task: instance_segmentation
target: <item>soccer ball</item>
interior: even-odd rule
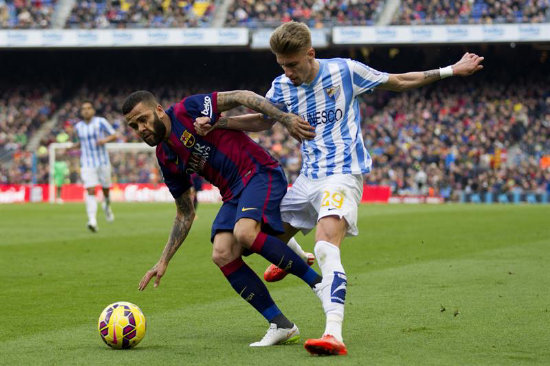
[[[109,305],[104,309],[99,318],[98,323],[98,330],[103,341],[110,347],[118,349],[127,349],[135,346],[144,338],[146,331],[146,319],[139,307],[131,303],[120,301]]]

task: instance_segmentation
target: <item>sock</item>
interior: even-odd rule
[[[290,328],[294,325],[281,312],[272,299],[266,287],[253,270],[239,257],[232,262],[220,268],[226,278],[237,293],[254,307],[257,311],[261,313],[268,322],[277,324],[277,327],[284,328]]]
[[[85,199],[86,210],[88,217],[88,222],[94,225],[97,223],[96,217],[97,209],[97,204],[95,195],[90,195],[86,192]]]
[[[311,287],[312,287],[321,282],[322,278],[302,259],[290,248],[280,240],[275,237],[259,232],[250,250],[261,255],[269,261],[284,270],[295,275],[303,280]]]
[[[306,254],[294,237],[293,237],[288,241],[287,245],[299,256],[305,261],[307,262],[307,258]]]
[[[342,341],[342,324],[344,316],[344,308],[347,285],[347,279],[340,257],[340,250],[337,246],[325,241],[318,241],[315,246],[315,254],[323,276],[323,285],[328,287],[322,293],[322,301],[326,316],[326,323],[325,334],[333,335],[337,339]]]

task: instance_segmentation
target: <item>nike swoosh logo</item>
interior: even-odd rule
[[[242,210],[242,212],[245,212],[251,210],[255,210],[258,208],[247,208],[243,207]]]

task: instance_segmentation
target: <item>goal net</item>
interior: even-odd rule
[[[168,200],[165,196],[170,194],[162,182],[162,178],[160,174],[155,155],[155,148],[143,143],[107,143],[106,147],[110,157],[113,200],[160,201]],[[80,173],[80,152],[76,150],[69,150],[73,143],[51,143],[48,148],[49,160],[49,202],[55,202],[57,197],[56,186],[62,177],[63,184],[66,189],[77,187],[82,192]],[[123,187],[124,191],[122,195],[127,196],[133,192],[135,197],[120,197],[120,191]],[[149,197],[138,197],[140,189],[143,196],[149,195]]]

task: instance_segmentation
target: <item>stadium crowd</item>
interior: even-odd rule
[[[0,168],[0,183],[11,182],[30,182],[32,178],[32,156],[23,152],[30,138],[42,124],[51,118],[56,108],[54,100],[58,94],[58,90],[48,88],[44,85],[31,87],[3,87],[0,93],[0,158],[5,158],[12,156],[15,164],[3,164]]]
[[[365,176],[366,184],[390,186],[394,194],[405,195],[410,194],[439,195],[449,200],[455,200],[457,192],[487,192],[504,193],[518,190],[542,193],[550,189],[550,171],[542,169],[539,162],[543,155],[550,155],[550,95],[544,81],[527,80],[509,87],[497,82],[485,84],[481,87],[468,83],[439,84],[407,93],[397,94],[379,91],[361,98],[360,108],[363,118],[362,129],[365,143],[373,158],[373,171]],[[48,177],[46,147],[51,142],[77,141],[72,126],[79,120],[79,106],[83,100],[91,100],[99,115],[105,116],[117,130],[120,142],[138,142],[134,133],[126,127],[118,107],[130,89],[116,92],[92,91],[84,88],[70,100],[60,106],[57,125],[43,141],[38,156],[38,182],[46,182]],[[291,182],[297,177],[301,164],[299,146],[278,123],[272,130],[250,135],[275,156],[283,165]],[[112,155],[114,182],[158,182],[158,173],[153,156],[147,153],[121,153]],[[191,91],[167,89],[157,91],[164,105],[169,105]],[[30,174],[18,174],[16,169],[2,175],[3,182],[29,182]],[[69,151],[72,182],[78,182],[78,151]]]
[[[490,56],[487,68],[471,79],[453,78],[406,93],[392,93],[379,90],[361,97],[362,131],[365,143],[373,158],[373,171],[365,176],[365,183],[390,186],[394,194],[434,194],[454,201],[461,192],[513,192],[520,191],[541,192],[550,190],[550,170],[542,165],[542,156],[550,156],[550,81],[547,74],[548,54],[543,51],[535,51],[529,46],[519,45],[515,48],[500,46],[485,50]],[[47,145],[52,142],[77,141],[73,127],[80,117],[79,110],[83,101],[91,100],[99,116],[104,116],[116,128],[119,142],[135,142],[139,140],[125,124],[119,109],[125,97],[133,90],[145,88],[155,92],[163,106],[168,106],[186,95],[221,90],[249,89],[263,95],[269,86],[270,76],[280,74],[280,69],[269,53],[162,50],[141,51],[137,50],[93,51],[76,54],[35,54],[45,65],[41,68],[19,68],[15,54],[7,64],[12,71],[0,70],[4,82],[11,81],[2,90],[0,102],[0,144],[3,151],[9,150],[13,157],[11,164],[1,163],[0,183],[29,183],[33,180],[31,155],[23,152],[27,141],[42,123],[54,116],[55,126],[43,138],[36,152],[37,161],[35,178],[38,183],[46,183],[48,179]],[[370,52],[368,64],[383,70],[410,70],[410,59],[416,59],[418,70],[444,64],[450,55],[437,49],[401,48],[397,54],[388,48]],[[294,181],[301,167],[300,146],[277,123],[272,130],[250,135],[274,155],[284,166],[290,182]],[[149,153],[121,153],[112,155],[113,182],[156,182],[159,178],[154,157]],[[79,183],[78,151],[68,150],[63,153],[70,162],[70,182]],[[351,56],[347,51],[321,51],[318,57]],[[30,80],[41,80],[48,85],[58,85],[64,92],[37,87]],[[162,59],[162,73],[151,66]],[[89,62],[90,67],[82,74],[82,62]],[[65,76],[62,85],[56,77],[61,71]],[[250,64],[259,66],[250,73]],[[111,63],[124,58],[124,63]],[[27,80],[26,84],[20,83],[20,78]]]
[[[447,0],[443,1],[433,0],[403,0],[393,19],[393,24],[405,25],[416,24],[478,24],[507,23],[541,23],[550,21],[550,0],[529,0],[525,1],[505,0]]]
[[[268,0],[255,1],[243,0],[235,0],[229,8],[225,26],[246,26],[252,28],[264,26],[276,26],[283,22],[294,20],[306,23],[312,28],[320,28],[338,25],[373,25],[376,17],[384,3],[377,0],[339,0],[335,1],[315,0],[284,0],[280,1]]]
[[[56,0],[0,0],[0,29],[40,29],[49,28],[51,24],[51,20],[56,4]]]
[[[86,0],[76,1],[64,24],[66,28],[102,29],[107,28],[166,28],[201,27],[209,25],[215,12],[215,2],[210,0],[156,0],[152,1],[136,0]],[[293,20],[305,22],[312,28],[324,28],[341,25],[374,25],[386,2],[375,0],[261,0],[257,1],[245,0],[235,0],[228,6],[225,27],[244,26],[252,28],[263,27],[272,27],[286,21]],[[524,1],[506,0],[402,0],[391,24],[403,25],[416,24],[480,24],[503,23],[538,23],[550,21],[550,0],[528,0]],[[6,29],[50,28],[57,0],[0,0],[0,27]]]
[[[84,28],[88,29],[101,28],[181,28],[205,26],[210,22],[214,8],[214,4],[207,0],[198,1],[160,0],[149,1],[139,0],[120,0],[116,1],[104,0],[88,0],[76,2],[66,22],[66,28]]]

